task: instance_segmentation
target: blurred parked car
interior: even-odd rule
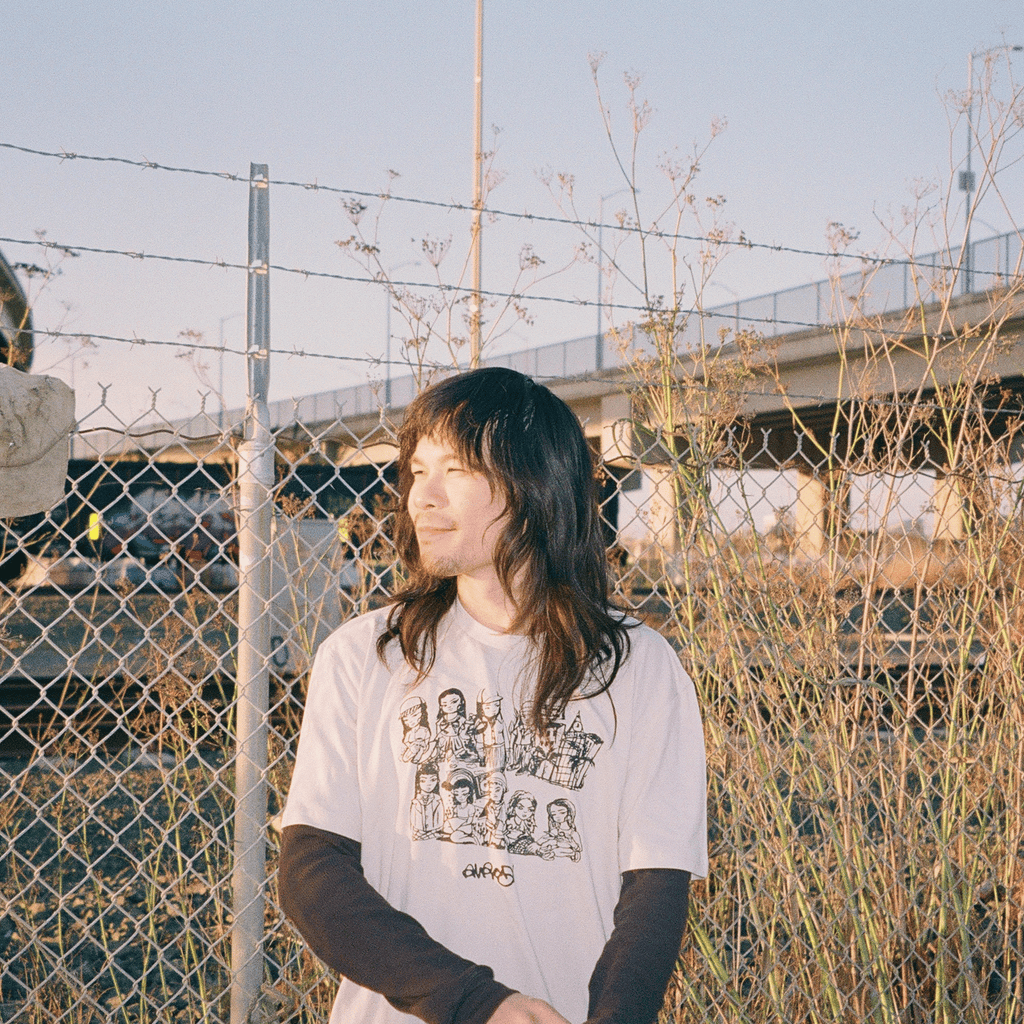
[[[146,564],[155,564],[173,553],[181,560],[200,566],[222,558],[237,559],[237,532],[234,508],[218,491],[196,490],[184,495],[159,487],[148,487],[135,494],[131,494],[110,508],[92,516],[90,531],[99,548],[98,554],[104,561],[127,554]]]

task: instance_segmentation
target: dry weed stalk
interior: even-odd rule
[[[389,268],[390,259],[382,252],[381,231],[397,172],[389,171],[389,181],[373,211],[360,200],[344,201],[343,208],[352,228],[350,235],[335,243],[357,265],[386,289],[390,307],[405,325],[398,358],[409,367],[419,388],[427,386],[439,368],[465,366],[471,353],[470,335],[479,328],[481,353],[485,353],[518,324],[530,325],[533,320],[525,301],[529,292],[544,282],[565,272],[581,257],[578,249],[559,265],[550,267],[529,243],[522,246],[510,282],[500,295],[482,295],[479,314],[473,312],[474,294],[466,283],[471,275],[472,247],[468,244],[463,252],[450,233],[442,238],[427,234],[415,241],[414,257]],[[492,149],[482,154],[484,166],[481,205],[486,208],[489,198],[505,176],[495,167],[498,129],[494,129]],[[394,275],[403,267],[420,267],[416,277],[425,279],[423,287],[411,287],[394,280]],[[473,324],[474,314],[480,317],[480,325]]]
[[[998,383],[1020,354],[1024,280],[1019,262],[988,289],[962,297],[964,265],[954,241],[940,267],[919,265],[912,250],[929,226],[911,214],[904,226],[908,308],[879,315],[874,295],[890,286],[892,264],[870,260],[859,273],[839,274],[839,263],[856,235],[834,224],[834,390],[813,410],[788,397],[780,351],[756,337],[709,337],[693,322],[721,253],[720,203],[697,203],[695,179],[703,149],[668,173],[667,221],[642,220],[635,154],[649,111],[627,79],[633,139],[622,167],[632,209],[619,215],[638,254],[605,253],[616,284],[641,297],[649,315],[616,328],[630,361],[634,449],[663,481],[660,549],[646,552],[642,569],[653,582],[660,619],[697,681],[705,717],[712,824],[712,872],[691,913],[692,944],[669,998],[669,1013],[678,1020],[860,1022],[895,1024],[1011,1022],[1024,1016],[1024,770],[1019,754],[1024,735],[1021,551],[1024,544],[1024,485],[1015,469],[1024,425],[1020,397]],[[755,532],[744,474],[770,450],[754,443],[742,417],[749,395],[774,392],[791,422],[795,446],[780,466],[812,482],[822,503],[774,537]],[[850,528],[852,482],[874,481],[873,510],[884,525],[902,508],[902,481],[925,472],[938,478],[933,537]],[[1011,82],[1011,102],[982,104],[989,112],[984,180],[975,197],[998,195],[998,174],[1022,121],[1024,98]],[[728,477],[745,508],[746,530],[738,533],[722,523],[712,485]],[[689,257],[678,249],[684,217],[703,241]],[[601,99],[610,141],[619,158],[607,108]]]

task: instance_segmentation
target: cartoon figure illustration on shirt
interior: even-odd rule
[[[541,736],[532,731],[527,707],[516,708],[511,723],[506,725],[501,694],[491,687],[478,691],[474,715],[468,717],[464,691],[451,687],[438,694],[436,718],[432,735],[426,700],[414,694],[402,701],[398,716],[403,728],[395,759],[416,768],[414,791],[410,806],[411,838],[485,847],[552,861],[562,859],[577,863],[582,858],[583,840],[577,825],[577,805],[565,798],[546,800],[547,829],[538,833],[537,809],[541,802],[533,787],[510,790],[510,776],[571,790],[582,790],[588,772],[604,741],[599,735],[585,731],[581,711],[568,724],[561,718],[550,722]]]
[[[399,714],[403,729],[403,748],[401,756],[403,762],[422,764],[430,759],[432,748],[427,706],[423,699],[415,695],[410,697],[402,704]]]
[[[504,775],[499,772],[491,772],[484,776],[481,785],[484,803],[474,825],[477,844],[498,848],[505,848],[506,816],[505,796],[508,787]]]
[[[474,803],[476,789],[472,775],[467,772],[455,772],[443,787],[450,792],[451,802],[446,810],[444,822],[442,826],[442,837],[454,843],[467,844],[476,843],[476,824],[481,810]]]
[[[437,767],[430,763],[418,767],[415,782],[415,792],[410,809],[410,821],[413,840],[440,838],[442,833],[443,807],[439,791],[439,777]]]
[[[529,754],[533,746],[533,739],[528,730],[522,709],[516,711],[508,732],[508,752],[506,770],[518,772],[522,772],[529,758]]]
[[[561,797],[547,804],[548,830],[539,837],[540,855],[546,859],[558,857],[570,857],[574,862],[580,860],[582,853],[582,842],[575,828],[575,806],[568,800]]]
[[[473,730],[478,738],[478,745],[482,748],[483,762],[490,771],[504,771],[507,762],[508,738],[502,714],[502,698],[494,692],[484,689],[478,694],[476,714],[472,724]]]
[[[525,742],[526,730],[518,711],[512,728],[517,740],[515,771],[531,775],[567,789],[578,790],[583,788],[585,777],[603,740],[595,734],[584,732],[579,711],[568,727],[561,721],[549,722],[543,742]]]
[[[521,854],[539,854],[540,848],[534,836],[536,825],[535,815],[537,803],[536,798],[526,790],[517,790],[509,800],[506,818],[505,833],[506,848],[512,853]]]
[[[524,751],[520,771],[524,773],[550,781],[552,760],[557,754],[560,738],[564,731],[564,723],[558,720],[548,722],[543,737],[539,742],[535,738]]]
[[[473,765],[481,763],[475,744],[475,737],[467,717],[465,697],[461,690],[452,688],[444,691],[438,696],[438,710],[436,724],[435,750],[436,760],[439,766],[448,763],[455,765]]]

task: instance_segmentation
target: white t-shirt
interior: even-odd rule
[[[467,959],[491,967],[498,982],[546,1001],[572,1022],[586,1019],[589,978],[611,929],[623,871],[644,868],[682,869],[702,878],[707,872],[705,755],[695,688],[666,640],[645,625],[630,630],[631,652],[608,694],[573,701],[542,743],[527,727],[522,698],[529,643],[523,637],[493,632],[477,622],[457,603],[439,627],[436,661],[428,679],[411,689],[414,674],[392,644],[389,667],[381,663],[374,648],[388,609],[352,619],[323,642],[314,661],[284,825],[306,824],[358,840],[365,877],[392,905],[416,918],[433,938]],[[331,1024],[408,1024],[413,1018],[394,1009],[384,998],[344,979],[339,989]]]

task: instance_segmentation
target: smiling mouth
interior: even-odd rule
[[[431,523],[416,523],[414,526],[417,535],[423,534],[430,535],[439,534],[453,531],[455,529],[454,525],[449,524]]]
[[[454,531],[454,527],[428,526],[418,526],[415,531],[418,542],[422,544],[435,541]]]

